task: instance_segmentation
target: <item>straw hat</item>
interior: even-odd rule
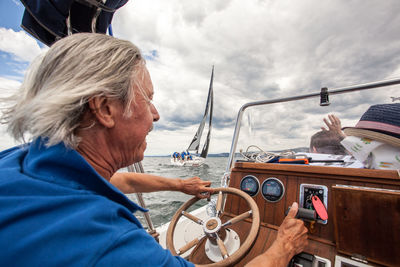
[[[374,105],[369,108],[362,116],[358,123],[353,127],[342,128],[346,135],[350,136],[354,136],[368,138],[395,146],[400,147],[400,103],[393,104],[384,104]]]

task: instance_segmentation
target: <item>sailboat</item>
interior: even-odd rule
[[[208,94],[205,110],[202,120],[191,142],[188,147],[185,151],[181,153],[175,152],[171,155],[171,164],[175,166],[200,166],[204,163],[208,153],[210,141],[212,126],[213,102],[213,85],[214,67],[213,65],[211,76]],[[207,120],[208,117],[208,131],[207,135],[206,140],[199,156],[200,142]]]

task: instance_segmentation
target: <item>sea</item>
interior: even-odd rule
[[[168,178],[176,178],[185,179],[191,177],[197,176],[204,180],[212,181],[211,187],[220,187],[220,183],[228,163],[228,157],[208,157],[203,165],[198,167],[194,167],[174,166],[170,165],[170,157],[145,157],[142,163],[145,172],[149,174],[161,176]],[[165,191],[159,191],[161,192],[142,193],[143,197],[154,227],[157,227],[165,223],[169,222],[176,211],[179,207],[193,196],[185,194],[181,192]],[[138,211],[134,214],[142,223],[145,228],[147,225],[144,219],[143,213]],[[195,204],[191,210],[206,204],[205,199]],[[134,202],[138,203],[136,196],[136,194],[128,194],[127,197]]]

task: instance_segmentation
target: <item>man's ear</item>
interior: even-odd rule
[[[92,113],[97,119],[99,123],[107,128],[111,128],[114,127],[115,123],[116,110],[115,103],[116,105],[115,100],[112,100],[104,96],[98,96],[90,99],[88,103],[90,109]]]

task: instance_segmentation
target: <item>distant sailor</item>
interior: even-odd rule
[[[174,161],[175,161],[180,158],[180,154],[178,152],[174,152],[173,155]]]
[[[181,154],[182,160],[186,160],[186,156],[187,154],[184,150]]]

